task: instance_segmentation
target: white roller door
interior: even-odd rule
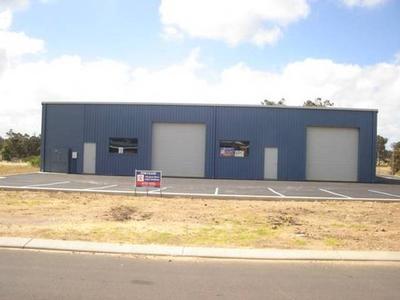
[[[335,128],[313,127],[307,127],[307,149],[306,176],[307,180],[340,181],[358,181],[358,156],[359,130],[354,128]]]
[[[162,171],[164,176],[197,177],[204,177],[205,173],[206,128],[205,124],[167,123],[154,123],[152,137],[152,169]]]

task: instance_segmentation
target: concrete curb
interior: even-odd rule
[[[158,256],[188,257],[230,259],[272,260],[304,260],[327,261],[385,261],[400,262],[400,251],[339,251],[331,250],[325,251],[309,250],[269,249],[224,248],[187,247],[177,246],[147,245],[118,244],[93,242],[75,241],[51,240],[26,238],[0,237],[0,248],[11,249],[47,250],[60,251],[85,252],[111,254],[126,254],[135,255]]]

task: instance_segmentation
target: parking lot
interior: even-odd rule
[[[87,175],[45,173],[32,173],[0,177],[0,188],[5,189],[28,190],[40,190],[113,193],[132,194],[142,194],[170,196],[182,196],[224,198],[270,199],[274,198],[289,199],[365,200],[400,201],[400,182],[384,183],[365,184],[361,183],[315,182],[271,181],[229,180],[198,179],[180,178],[164,178],[161,189],[150,189],[142,188],[134,190],[134,177]]]

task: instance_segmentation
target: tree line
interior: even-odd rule
[[[38,165],[40,152],[41,139],[40,135],[33,135],[25,134],[9,130],[4,138],[0,136],[0,152],[2,159],[8,161],[19,160],[30,161],[33,165]]]
[[[377,138],[376,142],[377,146],[377,164],[378,166],[385,165],[390,166],[392,171],[392,174],[395,174],[400,171],[400,142],[396,142],[391,144],[391,150],[386,148],[388,147],[387,146],[388,138],[378,135]]]
[[[330,107],[334,106],[334,102],[331,101],[326,99],[324,100],[319,97],[314,100],[308,100],[304,101],[302,106],[305,107]],[[266,99],[265,98],[262,102],[261,100],[261,105],[272,106],[286,106],[286,100],[287,99],[283,98],[282,99],[278,101],[274,101]]]

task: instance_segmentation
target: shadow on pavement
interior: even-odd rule
[[[386,176],[384,177],[376,176],[376,182],[378,183],[387,184],[391,184],[400,185],[400,177],[396,176]]]

